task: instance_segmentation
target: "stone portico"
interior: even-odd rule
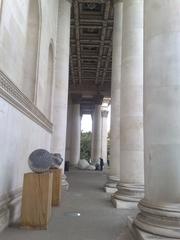
[[[105,199],[108,206],[114,212],[121,212],[128,222],[129,227],[128,234],[124,236],[128,239],[130,232],[135,239],[180,239],[180,146],[180,121],[179,117],[180,89],[180,0],[174,0],[42,0],[0,0],[0,137],[1,158],[0,163],[0,231],[17,222],[20,215],[23,179],[23,174],[30,171],[27,160],[31,152],[36,149],[42,148],[54,153],[60,153],[64,160],[61,166],[63,190],[69,190],[69,181],[64,171],[66,162],[70,162],[70,171],[83,179],[85,173],[81,173],[73,169],[78,166],[80,158],[81,130],[81,120],[84,113],[92,116],[91,160],[96,161],[103,157],[106,168],[103,177],[98,179],[98,173],[91,173],[101,183],[101,190],[105,190],[101,196],[101,200]],[[111,104],[110,153],[110,159],[107,158],[107,119],[110,114],[108,110]],[[93,197],[92,188],[98,197],[98,193],[95,182],[86,182],[88,196]],[[78,201],[78,187],[71,195]],[[104,216],[107,222],[111,220],[107,212]],[[94,199],[90,204],[96,204],[98,198]],[[10,236],[7,229],[4,236]],[[111,166],[106,166],[108,159]],[[16,229],[13,234],[17,238]],[[130,218],[123,212],[127,211]],[[91,174],[87,172],[88,180]],[[68,196],[68,192],[63,193]]]

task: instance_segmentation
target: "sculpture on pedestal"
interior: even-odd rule
[[[30,154],[28,161],[29,166],[32,171],[36,173],[41,173],[51,170],[49,169],[59,168],[63,161],[61,154],[57,153],[51,154],[53,153],[50,153],[46,150],[42,149],[38,149],[34,151]]]
[[[56,153],[52,154],[51,153],[52,159],[52,163],[51,167],[52,169],[57,168],[59,168],[63,161],[63,159],[61,155],[62,154]]]

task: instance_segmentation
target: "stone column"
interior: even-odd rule
[[[66,148],[65,161],[66,161],[70,162],[70,158],[71,144],[71,130],[72,124],[71,119],[72,121],[72,104],[69,99],[68,107],[67,122],[66,138]]]
[[[122,46],[122,72],[121,85],[120,128],[120,181],[118,185],[118,191],[113,195],[112,199],[116,208],[132,208],[136,207],[139,200],[143,198],[144,170],[143,132],[143,0],[123,0],[123,23]]]
[[[95,108],[93,118],[93,127],[92,138],[92,142],[93,146],[92,147],[93,149],[92,154],[92,158],[91,156],[92,161],[98,161],[101,156],[101,105],[95,105]]]
[[[72,116],[71,123],[72,121],[71,136],[71,142],[70,149],[71,147],[70,155],[71,157],[70,156],[71,165],[73,166],[77,166],[79,162],[80,158],[80,150],[81,132],[81,119],[80,108],[80,104],[75,103],[77,104],[72,104]]]
[[[151,232],[152,234],[146,234],[141,232],[143,239],[158,239],[175,238],[180,239],[180,107],[180,23],[180,0],[171,1],[157,0],[146,0],[144,4],[145,26],[144,49],[144,133],[145,155],[145,198],[140,202],[139,207],[141,212],[135,220],[135,224],[146,232]]]
[[[113,41],[112,64],[112,69],[111,92],[111,119],[110,142],[110,167],[109,171],[108,180],[105,186],[105,191],[111,193],[113,193],[117,191],[117,184],[120,179],[120,93],[121,71],[121,60],[122,38],[122,9],[123,5],[121,0],[116,0],[118,1],[114,1],[114,20],[113,37]]]
[[[93,159],[94,157],[94,148],[93,150],[94,144],[94,110],[91,114],[92,124],[92,129],[91,142],[91,161],[95,160]]]
[[[107,139],[108,135],[107,124],[108,110],[102,109],[101,112],[101,156],[103,160],[105,165],[107,164]]]
[[[57,42],[56,65],[56,69],[55,76],[56,80],[55,87],[54,101],[53,114],[54,114],[53,119],[54,129],[52,138],[52,142],[51,151],[55,153],[60,153],[65,160],[66,133],[67,115],[68,92],[69,70],[69,63],[70,29],[70,25],[71,5],[70,1],[60,0],[59,3],[58,24],[57,35]],[[62,183],[64,188],[67,189],[68,185],[65,175],[63,175]],[[64,174],[64,161],[61,167]]]

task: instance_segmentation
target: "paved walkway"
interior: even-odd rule
[[[100,172],[91,172],[72,170],[74,171],[68,173],[68,180],[70,184],[70,188],[68,192],[64,192],[61,206],[53,210],[52,218],[49,224],[49,227],[47,231],[40,231],[24,230],[11,227],[4,231],[0,236],[0,240],[129,240],[127,225],[127,216],[136,214],[134,211],[118,210],[113,207],[110,201],[110,197],[103,191],[103,186],[106,180],[106,178],[104,174]],[[80,216],[77,216],[73,213],[80,213]]]

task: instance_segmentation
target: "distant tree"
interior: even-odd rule
[[[83,159],[90,160],[91,156],[91,141],[92,133],[90,132],[81,132],[81,147],[80,158]]]

